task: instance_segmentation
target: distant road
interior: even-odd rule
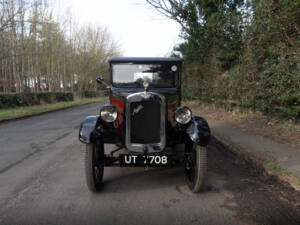
[[[101,225],[118,224],[127,225],[144,224],[167,225],[186,224],[190,225],[197,224],[209,225],[214,224],[230,225],[239,224],[297,224],[299,221],[295,210],[278,196],[279,190],[271,190],[258,178],[251,176],[247,170],[234,164],[234,159],[218,150],[213,148],[209,149],[209,169],[206,192],[195,195],[190,192],[185,184],[183,170],[179,168],[165,169],[153,169],[146,171],[142,168],[105,168],[104,179],[105,184],[101,194],[91,194],[85,184],[83,161],[84,145],[78,142],[78,131],[80,123],[85,116],[99,113],[99,104],[91,104],[0,125],[0,224],[28,224],[32,225],[53,224],[96,224]],[[106,146],[106,151],[112,150],[114,146]]]

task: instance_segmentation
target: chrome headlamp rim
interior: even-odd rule
[[[108,104],[106,105],[105,105],[100,108],[100,113],[99,111],[100,117],[103,121],[104,121],[108,123],[112,123],[113,122],[117,119],[118,115],[118,111],[116,107],[114,105]]]
[[[181,106],[177,108],[174,113],[174,118],[176,122],[183,125],[187,124],[191,121],[192,117],[192,113],[191,109],[190,109],[186,106]],[[186,115],[183,115],[183,113],[186,113]]]

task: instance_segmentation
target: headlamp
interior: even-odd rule
[[[100,115],[101,119],[108,123],[113,122],[117,119],[118,113],[118,112],[115,106],[111,105],[105,105],[107,106],[103,106],[100,110]]]
[[[188,107],[184,106],[182,107],[177,108],[174,114],[174,115],[176,122],[180,123],[181,124],[185,124],[189,123],[192,117],[192,113],[190,109]]]

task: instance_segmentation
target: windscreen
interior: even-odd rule
[[[148,82],[150,87],[175,87],[177,83],[178,79],[178,66],[175,64],[168,64],[170,63],[162,64],[127,64],[124,63],[120,64],[112,64],[112,80],[113,86],[118,87],[143,87],[144,81]]]

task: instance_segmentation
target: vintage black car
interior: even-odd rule
[[[101,189],[104,167],[114,166],[129,167],[160,167],[183,166],[186,176],[187,183],[192,192],[199,192],[203,187],[207,164],[207,151],[205,146],[210,142],[210,130],[207,122],[203,117],[193,116],[189,108],[181,105],[181,82],[182,60],[177,58],[142,58],[116,57],[109,60],[111,85],[107,85],[101,77],[97,77],[97,82],[106,85],[109,90],[109,103],[101,105],[99,115],[89,116],[82,122],[79,133],[79,140],[86,144],[85,157],[85,169],[87,185],[90,191],[97,192]],[[104,144],[115,144],[116,150],[106,153]],[[123,153],[117,152],[122,149]]]

